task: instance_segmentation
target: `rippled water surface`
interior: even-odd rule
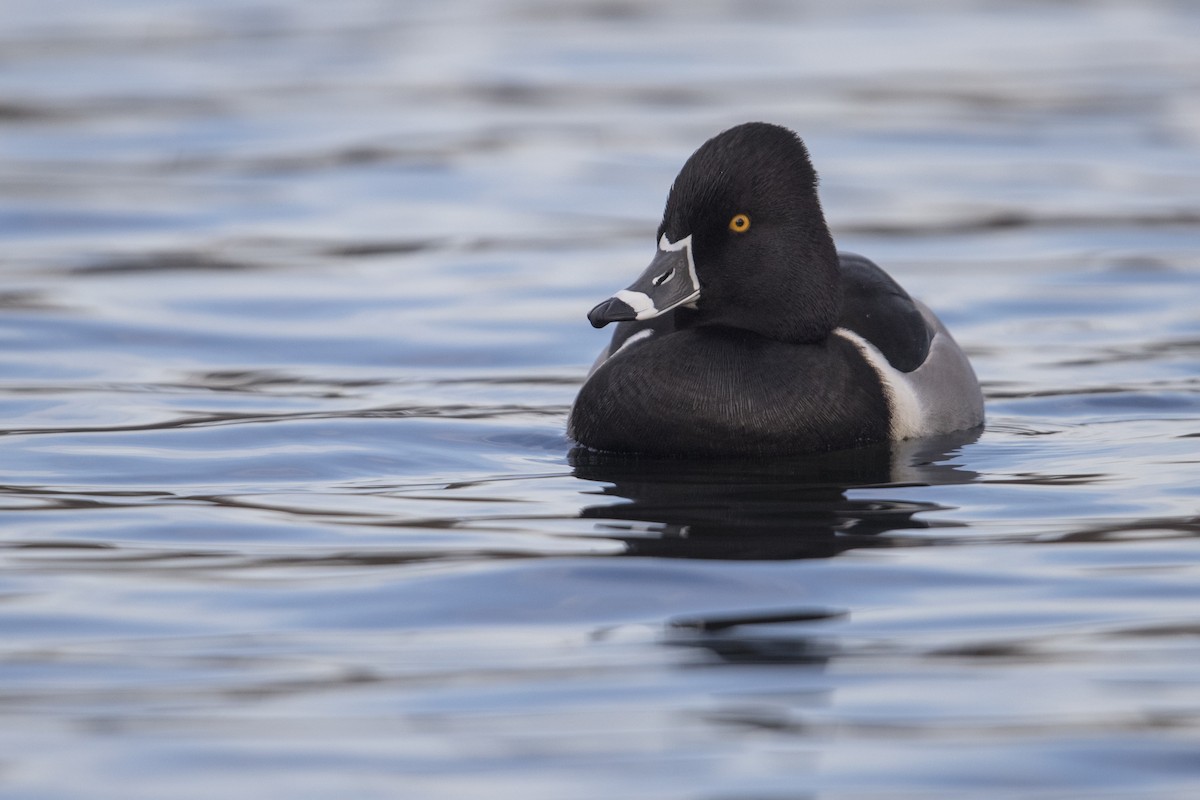
[[[19,798],[692,798],[699,800],[938,797],[1196,798],[1200,783],[1200,9],[1188,2],[539,3],[37,2],[10,0],[0,38],[0,796]],[[841,247],[872,256],[941,314],[973,359],[989,400],[983,433],[812,459],[748,463],[633,462],[573,452],[563,429],[573,395],[604,340],[583,315],[647,263],[665,191],[684,158],[710,134],[748,118],[783,122],[805,135],[822,176],[823,201]]]

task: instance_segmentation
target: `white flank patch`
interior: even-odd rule
[[[891,415],[891,438],[896,440],[912,438],[925,435],[926,427],[921,402],[911,385],[907,374],[895,369],[875,346],[853,331],[843,328],[838,328],[833,332],[855,345],[880,378]]]

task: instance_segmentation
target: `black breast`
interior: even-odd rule
[[[929,351],[932,333],[923,316],[910,296],[886,272],[864,257],[848,253],[838,253],[843,275],[844,297],[843,311],[838,324],[858,334],[878,348],[894,368],[903,372],[910,372],[924,363]]]
[[[889,438],[888,408],[879,378],[852,343],[834,335],[819,345],[792,345],[770,340],[746,331],[717,327],[698,327],[657,335],[610,358],[593,373],[578,394],[568,427],[569,435],[582,444],[598,450],[656,455],[712,456],[801,454],[851,448]]]

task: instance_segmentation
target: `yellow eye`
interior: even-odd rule
[[[740,213],[734,216],[730,221],[728,226],[730,230],[736,233],[745,233],[750,227],[750,219],[746,214]]]

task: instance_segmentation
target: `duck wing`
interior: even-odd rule
[[[839,253],[844,288],[843,309],[838,325],[859,335],[877,348],[893,368],[902,372],[911,372],[923,364],[928,356],[935,331],[927,321],[919,306],[898,283],[882,269],[865,257],[850,253]]]

